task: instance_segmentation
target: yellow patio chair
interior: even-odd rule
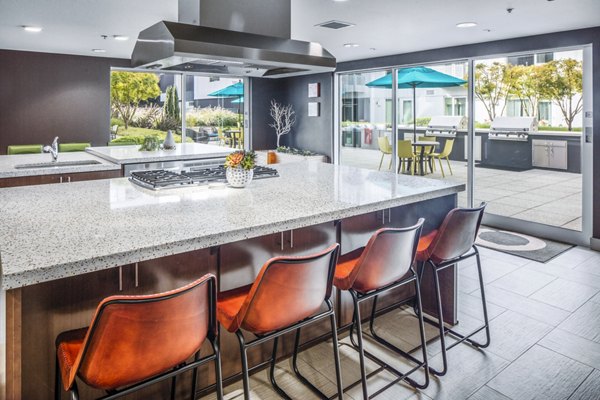
[[[398,173],[405,171],[405,163],[408,162],[408,168],[410,168],[411,175],[413,175],[416,167],[417,158],[416,154],[414,154],[411,140],[398,140],[397,147],[397,151],[399,159],[400,164],[398,166]]]
[[[383,160],[385,155],[389,154],[390,156],[392,153],[392,147],[388,140],[387,136],[381,136],[379,137],[378,138],[378,143],[379,149],[382,153],[382,154],[378,170],[380,170],[382,165]],[[391,169],[392,163],[392,157],[390,157],[390,161],[388,169]]]
[[[225,135],[222,127],[218,127],[217,130],[218,134],[219,144],[220,145],[231,147],[231,144],[232,138]]]
[[[437,159],[439,163],[441,172],[443,177],[445,177],[445,175],[442,164],[442,159],[445,158],[447,162],[449,170],[451,175],[453,175],[450,162],[449,157],[453,149],[454,139],[446,139],[443,150],[439,153],[430,153],[430,157]]]
[[[428,146],[423,149],[424,162],[429,165],[429,166],[431,173],[433,173],[435,169],[435,163],[433,163],[432,158],[432,154],[435,150],[435,146]],[[424,141],[422,142],[432,141],[436,141],[436,137],[434,136],[419,136],[417,141]],[[417,155],[420,156],[420,154]]]
[[[235,139],[236,144],[239,149],[243,149],[244,147],[244,128],[240,126],[239,131],[240,132],[236,132],[235,135],[236,141]]]

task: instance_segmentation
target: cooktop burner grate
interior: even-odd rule
[[[226,182],[226,170],[224,166],[213,166],[202,168],[192,169],[188,171],[183,171],[179,173],[165,170],[151,170],[133,171],[129,180],[141,186],[155,190],[166,188],[179,187],[186,185],[198,185],[207,184],[213,182]],[[276,169],[260,166],[255,166],[253,179],[260,179],[279,176]]]

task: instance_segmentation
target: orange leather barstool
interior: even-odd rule
[[[447,350],[465,341],[479,348],[484,348],[490,345],[490,336],[489,325],[480,257],[475,241],[480,227],[486,204],[482,203],[478,208],[457,208],[450,211],[446,216],[439,229],[433,231],[420,240],[417,258],[421,265],[419,272],[422,276],[426,264],[431,266],[434,280],[438,317],[438,322],[425,318],[425,321],[439,327],[442,352],[443,367],[441,372],[430,367],[430,371],[437,375],[444,375],[447,371]],[[451,329],[444,327],[443,311],[442,307],[440,289],[439,271],[473,256],[476,260],[484,318],[484,325],[467,334],[461,334]],[[471,337],[482,330],[486,331],[486,343],[475,342]],[[446,346],[445,337],[448,332],[459,339],[450,346]]]
[[[56,339],[57,359],[55,394],[56,400],[61,398],[60,383],[73,399],[79,399],[76,377],[91,387],[104,390],[109,394],[101,399],[114,399],[168,378],[172,378],[171,397],[175,394],[176,376],[188,370],[193,370],[192,399],[195,398],[197,374],[197,367],[212,360],[215,364],[217,397],[222,399],[220,354],[217,342],[216,305],[216,277],[208,274],[194,282],[175,290],[158,294],[137,296],[110,296],[100,303],[89,327],[61,333]],[[200,349],[207,337],[212,345],[215,354],[200,359]],[[193,361],[186,361],[193,356]]]
[[[420,310],[421,304],[419,278],[413,267],[418,243],[424,219],[420,218],[415,226],[404,228],[386,228],[380,229],[373,234],[365,247],[341,256],[336,269],[334,284],[339,290],[347,290],[351,294],[354,305],[353,321],[350,331],[350,337],[354,346],[359,353],[363,399],[368,399],[367,384],[367,378],[364,359],[366,354],[368,358],[377,363],[382,367],[396,375],[399,379],[403,379],[416,388],[426,388],[429,383],[429,376],[427,362],[426,341],[422,313],[418,311],[419,326],[423,360],[419,360],[378,336],[374,328],[374,319],[377,303],[377,299],[380,294],[410,283],[414,283],[416,294],[416,304]],[[407,372],[400,372],[364,349],[361,323],[360,304],[370,299],[374,299],[370,321],[370,330],[373,338],[380,343],[403,356],[417,365]],[[419,384],[407,376],[423,367],[425,374],[425,383]],[[399,380],[394,380],[391,384],[386,386],[370,397],[375,396],[392,385],[396,384]],[[356,329],[358,343],[354,342],[353,334]]]
[[[276,257],[269,260],[264,264],[253,284],[219,294],[218,307],[218,319],[222,326],[230,332],[235,332],[238,339],[241,353],[244,396],[246,400],[250,399],[249,380],[249,372],[262,365],[248,369],[247,350],[274,338],[272,356],[270,363],[270,380],[276,391],[284,398],[290,398],[276,383],[274,373],[278,341],[279,336],[296,330],[295,349],[293,360],[293,367],[301,382],[313,390],[318,390],[300,375],[296,362],[301,328],[325,318],[330,317],[336,372],[338,396],[342,400],[342,389],[340,363],[337,342],[337,331],[334,311],[331,300],[332,283],[340,245],[336,244],[317,254],[301,257]],[[257,336],[252,341],[246,342],[242,329]]]

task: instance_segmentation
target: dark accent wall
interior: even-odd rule
[[[55,136],[59,136],[61,142],[90,142],[94,145],[106,145],[110,132],[110,66],[129,66],[129,60],[29,52],[6,50],[0,50],[0,142],[0,154],[6,154],[7,146],[14,144],[50,144]]]
[[[467,45],[429,50],[383,57],[339,63],[337,72],[425,63],[445,60],[475,57],[483,57],[509,53],[526,52],[556,48],[592,44],[593,50],[593,124],[595,128],[593,136],[593,160],[600,160],[600,27],[554,33]],[[593,161],[593,238],[600,238],[600,162]]]
[[[253,134],[252,143],[254,149],[274,149],[276,145],[276,137],[274,129],[268,125],[272,123],[269,111],[271,98],[283,104],[291,104],[296,112],[296,122],[289,134],[282,137],[281,145],[312,151],[326,155],[331,159],[333,152],[333,73],[323,73],[289,78],[275,79],[255,78],[251,80],[252,100],[252,130]],[[320,117],[308,117],[308,102],[320,102]],[[320,83],[320,96],[316,98],[308,98],[308,83]]]

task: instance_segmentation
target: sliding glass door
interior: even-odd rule
[[[475,124],[474,147],[481,157],[475,160],[473,191],[475,204],[485,200],[488,204],[485,222],[500,227],[581,244],[589,244],[590,230],[583,222],[591,219],[590,212],[584,208],[584,181],[591,170],[586,150],[587,145],[582,134],[585,98],[584,72],[585,68],[584,49],[554,50],[474,60],[475,78]],[[515,132],[524,129],[530,130],[522,135]]]
[[[390,84],[380,84],[383,78],[410,66],[338,74],[338,124],[336,153],[339,164],[406,174],[415,173],[431,178],[464,183],[468,190],[459,195],[459,206],[477,205],[484,200],[488,205],[484,222],[497,227],[588,246],[591,235],[591,193],[592,55],[591,47],[559,49],[426,64],[427,68],[471,83],[448,87],[404,87],[400,84],[394,94]],[[417,156],[417,168],[410,168],[400,153],[407,145]],[[418,142],[433,141],[433,147],[419,147]],[[397,123],[393,126],[393,106]]]

